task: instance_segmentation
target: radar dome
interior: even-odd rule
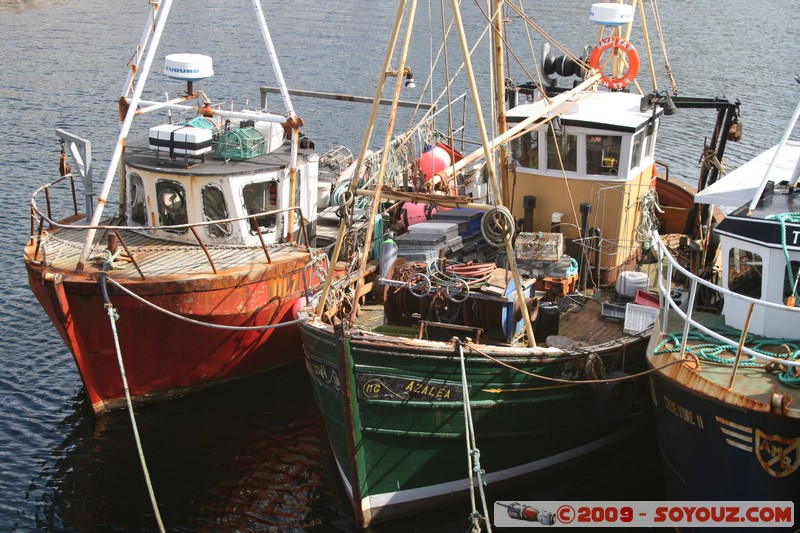
[[[597,24],[609,26],[617,26],[631,22],[633,18],[633,7],[627,4],[609,3],[596,3],[591,6],[590,20]]]
[[[212,58],[208,55],[180,53],[167,55],[165,58],[164,74],[174,79],[186,81],[198,81],[213,76]]]

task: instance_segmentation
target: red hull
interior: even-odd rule
[[[154,309],[108,284],[110,299],[119,316],[116,327],[130,391],[135,403],[165,400],[217,383],[279,367],[302,357],[297,326],[293,325],[264,330],[228,330],[196,325]],[[169,280],[124,283],[128,289],[150,302],[171,312],[199,321],[230,326],[257,326],[290,321],[292,304],[303,295],[303,266],[308,263],[309,254],[293,254],[288,258],[258,267],[248,272],[183,280]],[[99,285],[88,276],[62,272],[63,282],[57,282],[57,273],[28,262],[29,285],[73,355],[95,412],[100,413],[124,406],[125,398],[112,330]]]

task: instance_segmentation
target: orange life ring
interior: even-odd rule
[[[616,78],[610,78],[601,72],[601,77],[600,84],[611,89],[622,89],[635,79],[640,67],[640,60],[637,51],[631,42],[618,36],[611,36],[601,40],[593,49],[589,59],[589,66],[593,69],[600,70],[600,60],[603,53],[608,50],[613,48],[621,51],[625,53],[627,57],[628,67],[627,71],[620,77]]]

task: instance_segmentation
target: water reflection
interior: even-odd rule
[[[324,524],[325,530],[351,531],[354,523],[341,491],[322,426],[301,365],[293,365],[273,374],[225,386],[220,389],[156,406],[137,409],[137,421],[150,474],[165,525],[169,531],[309,531]],[[42,485],[36,503],[36,526],[50,530],[99,531],[103,530],[152,531],[156,526],[127,413],[119,412],[95,419],[81,392],[72,403],[73,410],[62,422],[66,434],[61,444],[53,449],[54,465],[43,469],[31,488]]]

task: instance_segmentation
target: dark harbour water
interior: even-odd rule
[[[126,413],[95,418],[83,397],[80,379],[69,354],[28,289],[20,250],[29,233],[28,202],[32,190],[56,175],[58,148],[53,131],[61,127],[93,140],[96,178],[101,181],[116,134],[116,101],[124,79],[124,66],[141,34],[147,5],[142,1],[0,1],[0,184],[0,458],[0,529],[14,531],[152,531],[156,530]],[[169,531],[349,531],[355,527],[303,369],[298,363],[279,372],[136,412],[144,447],[165,525]],[[683,95],[740,98],[745,126],[744,141],[730,147],[727,162],[734,166],[778,141],[800,93],[792,77],[797,72],[796,1],[782,0],[757,5],[745,0],[731,0],[723,4],[693,1],[660,2],[672,68]],[[396,5],[389,2],[331,0],[320,4],[263,1],[287,82],[293,88],[372,95]],[[159,54],[187,51],[214,55],[216,76],[210,93],[258,101],[251,65],[262,45],[250,14],[250,2],[177,2]],[[651,427],[630,441],[562,473],[503,494],[489,494],[489,500],[663,500],[659,462]],[[293,103],[306,122],[306,132],[323,150],[340,143],[357,148],[369,107],[300,98]],[[686,112],[667,119],[660,133],[660,158],[671,163],[673,174],[692,179],[704,137],[710,133],[712,115]],[[591,2],[525,4],[528,13],[576,51],[597,38],[585,15]],[[469,506],[464,505],[377,527],[375,531],[466,531]],[[424,45],[411,51],[418,82],[429,59]],[[241,44],[232,51],[221,41],[227,37]],[[428,5],[420,4],[418,17],[427,17]],[[265,84],[274,85],[266,71]]]

